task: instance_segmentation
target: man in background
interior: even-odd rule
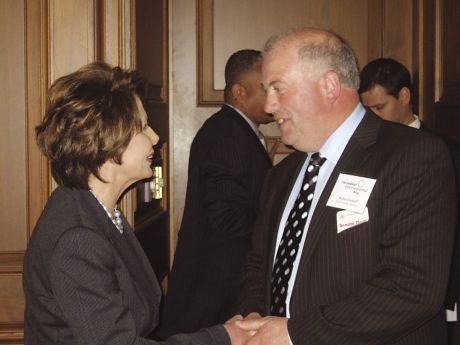
[[[243,288],[238,309],[248,320],[236,321],[243,329],[257,331],[247,344],[282,345],[378,344],[409,345],[445,345],[446,336],[443,303],[450,265],[455,222],[455,185],[449,153],[443,142],[435,136],[383,120],[362,106],[359,99],[359,73],[354,53],[348,43],[334,33],[314,28],[296,30],[269,40],[265,47],[262,74],[267,96],[265,111],[273,114],[278,124],[284,144],[291,145],[297,150],[270,170],[266,178],[261,199],[261,209],[254,227],[253,247],[248,255],[243,274]]]
[[[252,50],[240,50],[229,57],[225,69],[225,103],[220,110],[209,118],[200,129],[193,141],[190,154],[187,190],[184,212],[172,270],[169,279],[169,285],[162,316],[159,336],[165,338],[172,334],[183,333],[224,322],[235,314],[237,297],[239,292],[238,277],[251,242],[252,227],[256,217],[260,193],[266,173],[273,165],[266,150],[264,138],[258,128],[260,124],[265,124],[273,121],[273,116],[264,112],[265,93],[261,83],[261,71],[262,55],[260,51]]]
[[[368,63],[362,70],[360,74],[360,85],[359,92],[363,104],[384,120],[400,123],[411,127],[418,128],[424,127],[418,116],[413,113],[412,106],[412,102],[413,88],[410,74],[406,67],[394,59],[384,58],[379,58]]]
[[[430,131],[413,111],[412,104],[413,87],[410,74],[407,68],[399,62],[390,58],[379,58],[368,63],[362,70],[360,76],[361,82],[359,91],[363,104],[369,108],[380,117],[384,119],[427,131]],[[458,322],[457,305],[460,295],[460,211],[458,211],[457,230],[450,276],[445,303],[445,307],[451,311],[447,312],[448,320]],[[444,138],[451,153],[456,176],[457,194],[457,201],[460,196],[460,143],[454,140],[448,138]],[[454,327],[450,323],[448,327]]]

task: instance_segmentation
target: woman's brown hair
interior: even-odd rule
[[[113,68],[105,63],[91,63],[81,68],[77,71],[57,79],[49,89],[46,113],[42,123],[36,127],[37,142],[41,151],[50,161],[52,175],[59,185],[83,189],[88,189],[88,179],[91,173],[101,180],[99,169],[109,158],[120,165],[122,155],[134,134],[142,130],[142,124],[138,114],[138,108],[136,102],[136,97],[142,84],[137,72],[125,70],[118,67]]]

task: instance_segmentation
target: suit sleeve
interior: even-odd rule
[[[222,325],[214,327],[193,334],[173,336],[166,341],[161,343],[141,337],[136,331],[136,325],[130,312],[125,306],[123,300],[129,297],[122,294],[115,273],[117,264],[114,255],[113,249],[108,240],[86,229],[80,228],[69,230],[61,236],[56,246],[51,259],[50,274],[50,281],[53,292],[64,316],[79,344],[96,345],[94,344],[121,345],[131,344],[140,345],[150,345],[161,344],[182,345],[186,344],[193,345],[229,344],[229,339]]]
[[[251,206],[250,194],[253,175],[249,173],[250,166],[248,150],[237,138],[229,137],[218,141],[209,152],[201,167],[200,175],[202,176],[204,183],[204,205],[207,222],[212,229],[212,236],[216,236],[216,238],[238,238],[250,236],[253,223],[255,219],[255,211]]]
[[[380,178],[383,190],[379,209],[369,215],[379,216],[379,251],[373,275],[354,290],[352,294],[327,305],[314,307],[303,314],[291,318],[288,322],[288,330],[294,345],[305,344],[388,344],[409,334],[441,313],[447,285],[455,222],[455,188],[452,168],[446,148],[437,139],[425,138],[407,148],[385,165],[392,167]]]

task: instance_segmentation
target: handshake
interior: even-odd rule
[[[232,345],[276,345],[290,345],[287,327],[288,318],[271,316],[263,317],[259,314],[254,312],[249,314],[244,318],[240,315],[236,315],[226,322],[224,326],[230,337]]]

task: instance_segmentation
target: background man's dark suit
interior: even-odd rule
[[[457,213],[457,228],[455,240],[453,257],[452,262],[452,266],[449,284],[446,299],[446,306],[450,309],[454,308],[454,304],[459,302],[460,294],[460,212]],[[448,140],[446,141],[452,156],[454,168],[456,176],[457,192],[457,207],[460,202],[460,143],[457,141]],[[457,304],[457,314],[460,306]]]
[[[401,125],[383,121],[369,111],[354,133],[322,192],[309,227],[290,303],[289,335],[294,345],[311,344],[393,344],[422,345],[445,344],[445,313],[442,306],[447,284],[454,232],[456,207],[454,180],[448,151],[438,138]],[[305,153],[295,152],[272,169],[267,176],[261,198],[261,211],[254,228],[253,250],[249,253],[243,276],[243,291],[239,303],[241,313],[257,312],[268,316],[270,305],[270,283],[277,231],[289,193],[306,157]],[[325,206],[340,172],[372,178],[377,181],[368,201],[369,221],[337,234],[336,216],[338,209]]]
[[[197,134],[191,146],[186,201],[173,267],[170,276],[168,291],[163,311],[159,335],[162,337],[179,332],[189,332],[201,327],[226,321],[235,314],[238,291],[238,277],[251,241],[252,228],[259,204],[259,198],[264,178],[272,164],[266,151],[254,131],[241,115],[225,104],[222,109],[207,120]]]
[[[124,224],[125,231],[122,235],[117,231],[105,212],[94,197],[89,191],[58,187],[51,197],[35,228],[24,259],[24,288],[26,300],[25,321],[25,344],[38,345],[65,344],[107,344],[120,345],[133,344],[152,345],[160,343],[146,338],[159,323],[160,288],[146,256],[125,219]],[[186,344],[230,344],[230,339],[221,325],[194,334],[174,336],[163,344],[177,345]]]

